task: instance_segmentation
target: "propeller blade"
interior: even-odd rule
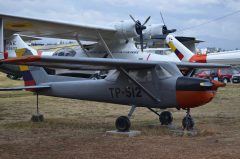
[[[172,30],[168,30],[168,33],[172,33],[178,31],[175,29],[170,29]]]
[[[138,22],[131,16],[133,15],[129,15],[132,20],[136,23]]]
[[[151,17],[150,15],[145,21],[143,24],[144,25],[148,22]]]
[[[141,50],[143,53],[143,36],[142,31],[140,35],[140,40]]]
[[[160,12],[161,18],[164,25],[166,26],[163,16],[161,10]]]

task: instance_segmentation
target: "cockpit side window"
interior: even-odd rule
[[[160,66],[157,66],[155,67],[156,73],[159,79],[164,79],[172,77],[172,74],[169,72],[164,68]]]
[[[131,70],[129,71],[129,75],[139,82],[148,82],[152,81],[152,70],[148,69],[144,69],[142,70]]]

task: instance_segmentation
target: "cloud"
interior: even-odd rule
[[[2,13],[6,13],[21,16],[33,17],[38,18],[44,19],[51,20],[65,21],[73,23],[83,23],[98,24],[102,24],[114,19],[114,18],[106,14],[102,11],[98,11],[93,9],[86,9],[82,8],[77,5],[73,5],[75,2],[72,0],[67,1],[61,0],[40,0],[42,1],[36,0],[20,0],[6,1],[0,0],[1,7],[0,12]]]

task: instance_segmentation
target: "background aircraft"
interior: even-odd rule
[[[27,36],[36,37],[47,37],[63,39],[67,39],[76,40],[81,47],[80,54],[84,54],[88,57],[107,57],[108,53],[106,50],[105,43],[114,55],[118,58],[128,58],[144,60],[164,60],[177,61],[178,59],[170,54],[170,58],[163,56],[158,57],[148,52],[143,51],[143,40],[144,36],[148,37],[156,35],[163,35],[176,31],[167,29],[166,25],[160,24],[155,24],[147,25],[147,21],[148,22],[150,18],[149,16],[143,24],[139,20],[135,20],[130,14],[131,20],[123,21],[115,23],[108,27],[100,26],[81,25],[77,24],[71,24],[60,22],[49,21],[40,19],[35,19],[23,17],[19,17],[8,15],[0,15],[2,26],[0,29],[2,36],[5,40],[15,33]],[[81,40],[95,42],[91,47],[86,47],[82,44]],[[141,49],[136,48],[134,39],[132,38],[139,37],[140,41]],[[3,53],[3,40],[0,47]]]
[[[106,27],[100,26],[96,26],[73,24],[66,24],[68,23],[50,21],[39,19],[35,19],[23,17],[19,17],[8,15],[4,15],[0,15],[2,21],[1,22],[3,25],[1,29],[5,29],[5,33],[2,33],[4,37],[8,37],[17,32],[22,35],[32,36],[37,37],[49,37],[53,38],[66,39],[77,40],[82,47],[80,40],[101,42],[101,38],[105,41],[113,53],[118,52],[126,53],[131,52],[133,53],[138,51],[135,46],[133,40],[134,37],[140,37],[141,45],[142,46],[143,37],[145,36],[160,35],[172,32],[172,30],[168,30],[166,26],[161,24],[154,24],[147,26],[146,25],[150,18],[149,16],[143,24],[139,20],[135,20],[130,14],[131,20],[123,21],[116,23],[111,24],[113,25]],[[99,54],[101,51],[106,52],[103,45],[98,43],[95,47],[95,49]],[[142,52],[144,47],[141,47]]]
[[[225,85],[220,82],[203,79],[188,77],[183,76],[179,69],[180,68],[195,68],[228,67],[221,65],[214,64],[180,63],[163,62],[117,59],[93,58],[79,58],[65,57],[43,56],[33,56],[30,50],[24,49],[20,49],[16,51],[18,58],[6,59],[0,62],[4,64],[15,64],[19,65],[20,69],[23,73],[23,78],[25,83],[25,87],[9,88],[3,88],[0,90],[20,90],[24,89],[43,95],[68,98],[112,103],[128,105],[132,106],[128,116],[120,116],[116,121],[116,128],[120,131],[128,131],[130,127],[130,118],[136,107],[145,107],[158,115],[161,123],[166,125],[172,123],[172,116],[170,112],[164,111],[160,114],[152,108],[158,108],[163,109],[170,108],[185,109],[187,110],[187,114],[182,123],[184,128],[188,129],[192,129],[194,125],[193,119],[190,114],[190,108],[192,108],[203,105],[211,101],[215,95],[217,88]],[[61,67],[76,68],[82,65],[101,67],[105,67],[111,70],[105,79],[94,80],[90,79],[84,79],[84,80],[77,78],[52,75],[48,75],[42,68],[35,66],[52,66],[52,65]],[[27,56],[20,57],[24,54]],[[26,65],[32,65],[30,67]]]
[[[210,63],[231,64],[229,65],[239,65],[240,63],[240,50],[231,51],[225,52],[214,53],[206,54],[195,54],[192,52],[174,37],[173,35],[169,34],[168,36],[167,34],[166,41],[167,43],[172,50],[177,56],[181,61],[188,62]]]

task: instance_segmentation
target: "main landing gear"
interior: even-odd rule
[[[190,114],[190,109],[188,108],[186,113],[187,113],[185,117],[183,118],[182,123],[183,128],[187,130],[192,130],[194,126],[194,121]]]
[[[136,107],[134,104],[131,108],[130,113],[129,111],[128,116],[121,116],[117,118],[115,123],[116,129],[120,132],[128,132],[131,126],[131,124],[130,119]]]
[[[170,125],[172,123],[173,119],[172,113],[168,111],[164,111],[159,114],[159,113],[151,108],[147,108],[154,113],[159,116],[159,120],[162,126],[163,125]]]
[[[39,113],[39,109],[38,102],[39,104],[38,99],[38,93],[36,93],[37,100],[36,105],[36,114],[33,114],[31,118],[31,121],[34,122],[43,122],[44,120],[44,116],[43,115]]]

